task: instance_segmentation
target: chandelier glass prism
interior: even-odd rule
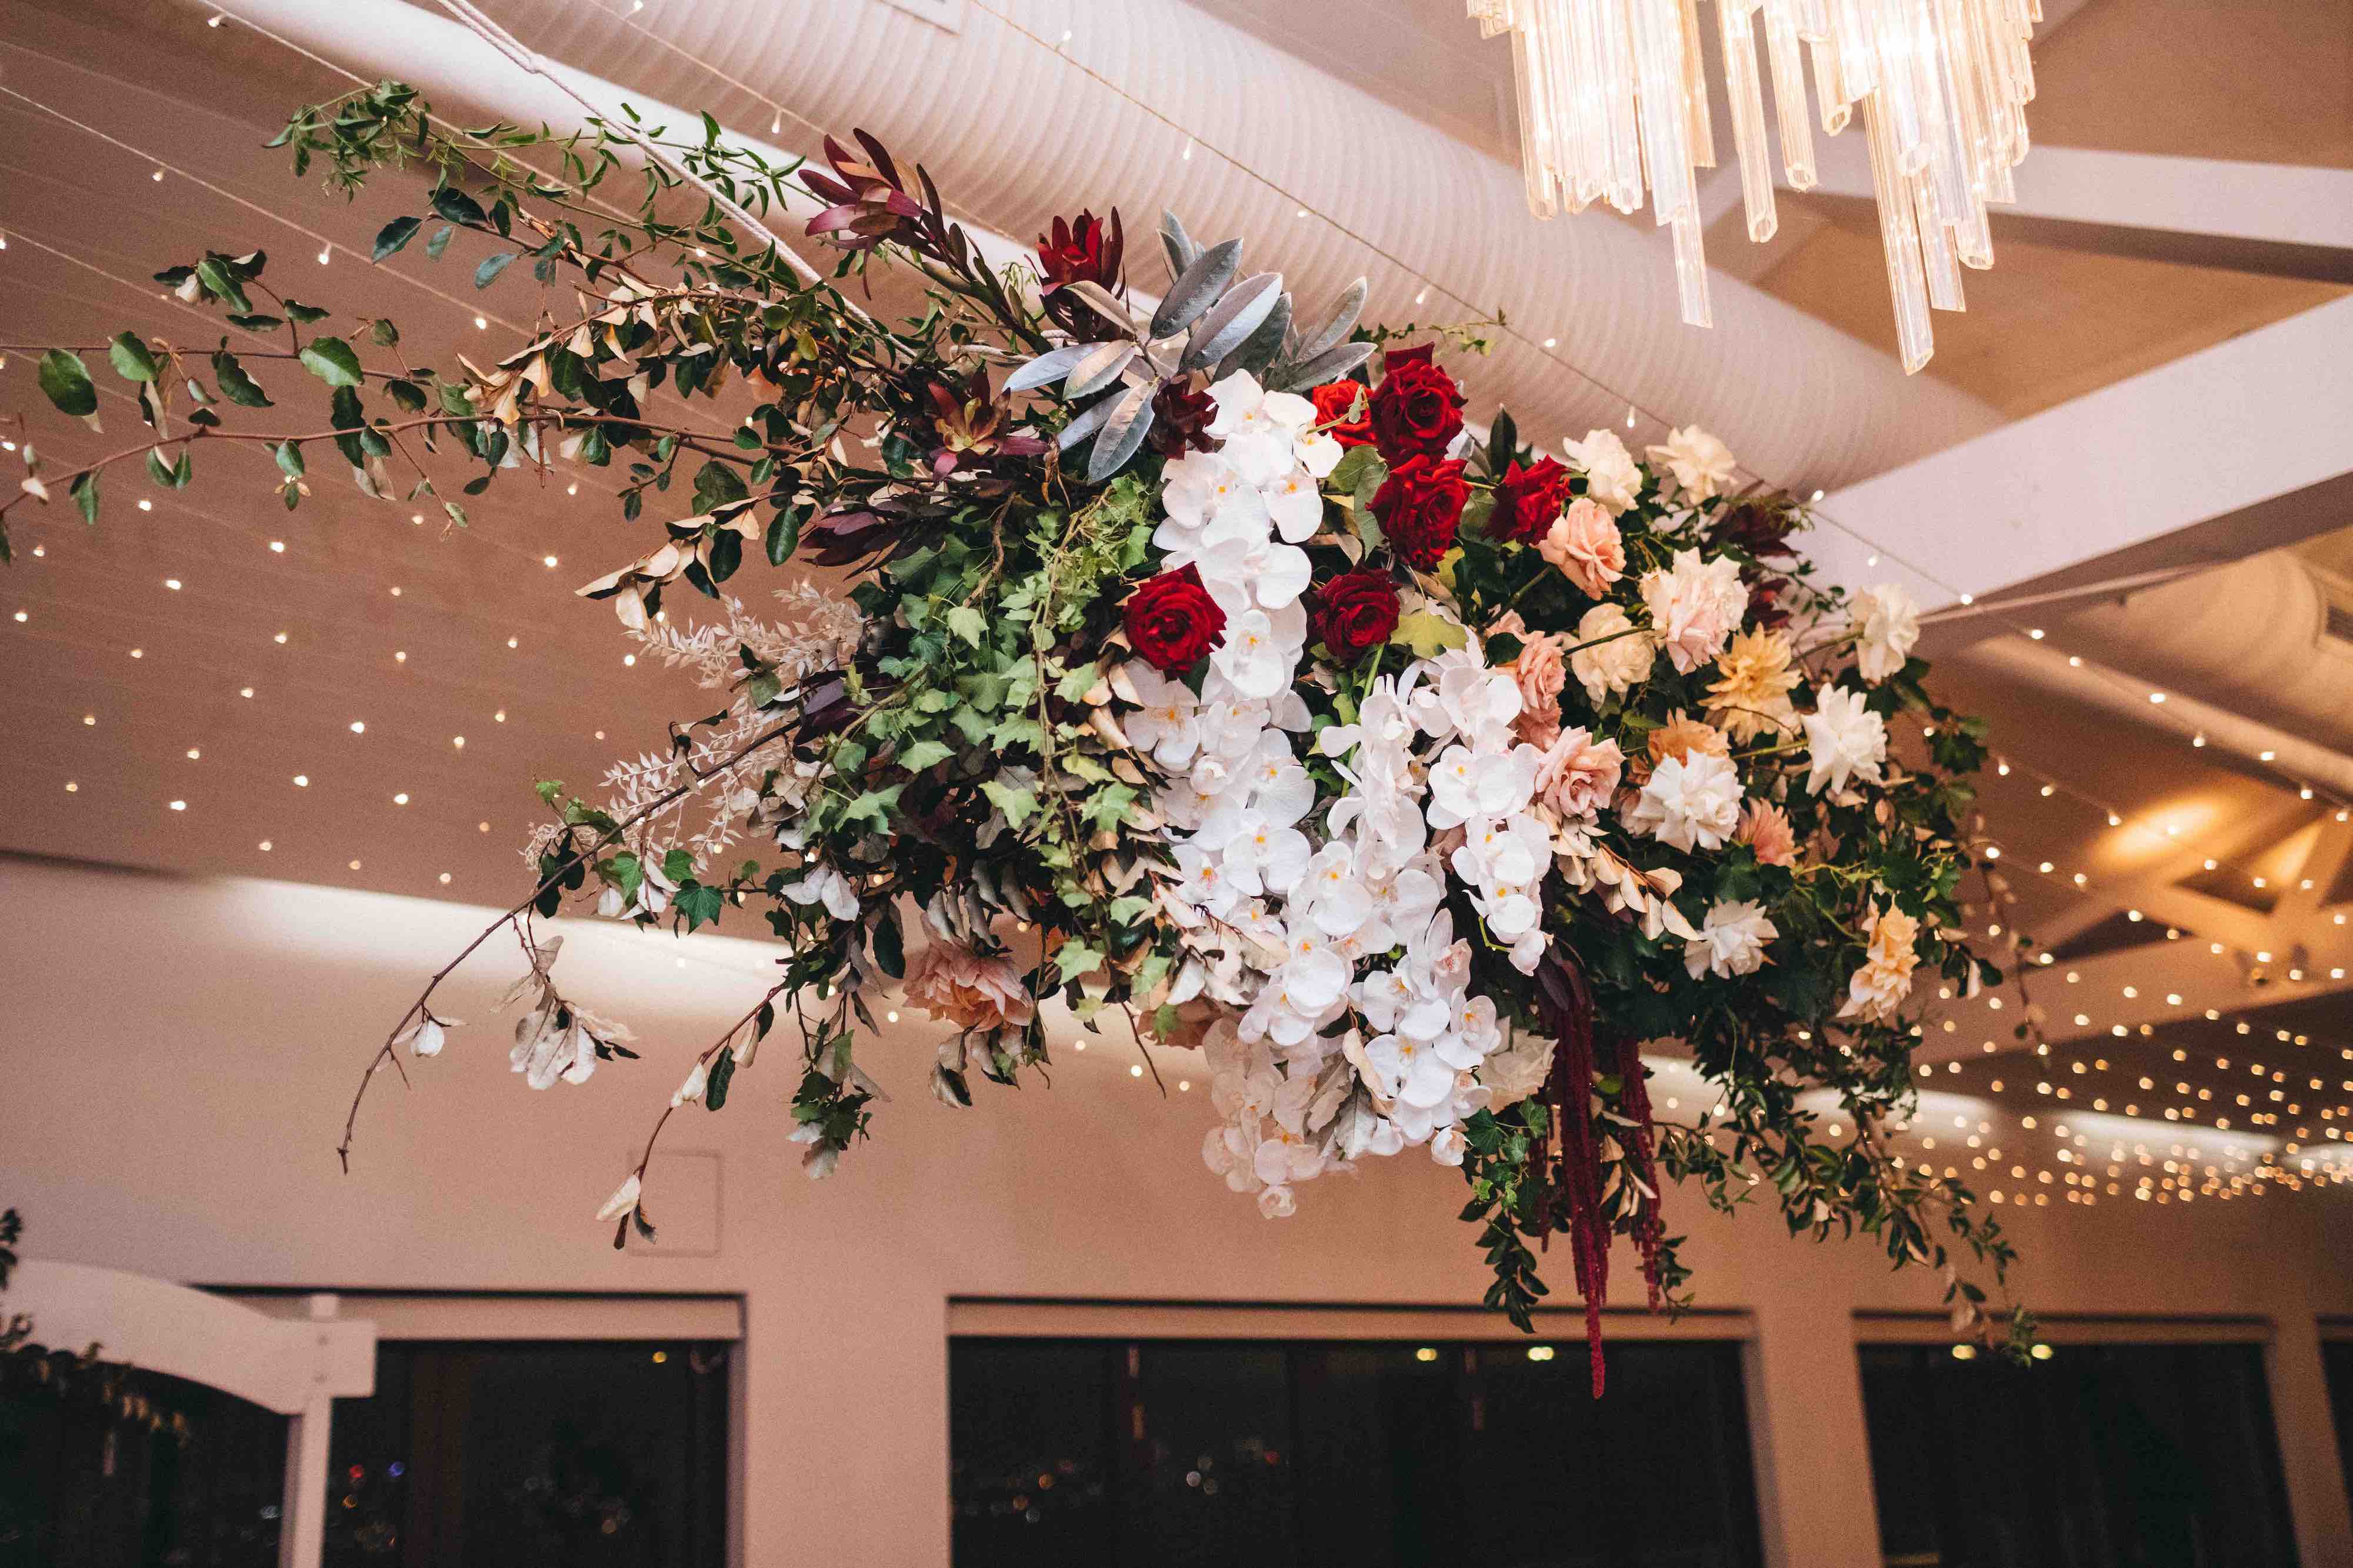
[[[2012,173],[2029,147],[2024,109],[2034,94],[2029,44],[2041,0],[1713,0],[1747,226],[1752,242],[1769,241],[1778,226],[1757,38],[1761,25],[1786,183],[1796,192],[1814,188],[1819,174],[1805,74],[1810,58],[1820,131],[1834,137],[1859,116],[1867,146],[1904,367],[1916,373],[1934,352],[1929,309],[1963,310],[1960,267],[1989,268],[1993,254],[1986,205],[2015,200]],[[1691,325],[1710,325],[1699,171],[1715,167],[1715,144],[1702,54],[1698,0],[1467,0],[1483,36],[1512,35],[1527,198],[1538,217],[1583,209],[1598,199],[1630,214],[1649,197],[1658,223],[1672,228],[1682,314]]]

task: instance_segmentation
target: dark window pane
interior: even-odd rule
[[[1297,1561],[1293,1496],[1289,1355],[1284,1346],[1162,1342],[1141,1346],[1137,1393],[1145,1416],[1137,1466],[1124,1491],[1122,1562],[1238,1562],[1250,1555],[1272,1563]]]
[[[1609,1396],[1592,1402],[1581,1345],[1531,1361],[1526,1345],[1392,1342],[1025,1342],[956,1340],[951,1349],[952,1501],[957,1568],[1072,1563],[1125,1568],[1244,1560],[1273,1568],[1409,1568],[1473,1562],[1502,1568],[1608,1563],[1610,1568],[1746,1568],[1759,1558],[1738,1345],[1689,1342],[1622,1345],[1609,1352]],[[1098,1483],[1104,1508],[1039,1507],[1035,1479],[1057,1456],[1073,1456]]]
[[[340,1568],[381,1565],[563,1565],[566,1568],[697,1568],[723,1562],[725,1540],[727,1362],[733,1347],[719,1342],[699,1344],[385,1342],[378,1346],[376,1394],[335,1403],[326,1562]]]
[[[1960,1362],[1944,1346],[1866,1346],[1862,1353],[1875,1492],[1886,1562],[1952,1568],[2265,1568],[2295,1561],[2262,1352],[2255,1345],[2057,1346],[2052,1359],[2021,1369],[1984,1357]]]
[[[2353,1341],[2330,1340],[2323,1342],[2324,1364],[2341,1462],[2348,1489],[2353,1492]]]
[[[277,1560],[288,1419],[206,1385],[137,1369],[107,1372],[119,1394],[185,1418],[186,1441],[121,1420],[90,1396],[99,1374],[70,1372],[68,1394],[13,1375],[0,1382],[0,1568],[124,1568],[151,1564],[192,1568],[272,1568]]]
[[[1089,1568],[1110,1562],[1114,1528],[1109,1485],[1113,1456],[1112,1357],[1125,1352],[1108,1342],[957,1341],[950,1365],[952,1531],[954,1560],[960,1563],[1019,1563],[1032,1568]]]

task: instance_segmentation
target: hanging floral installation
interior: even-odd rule
[[[92,521],[119,464],[176,489],[224,443],[268,449],[289,508],[308,495],[322,458],[370,497],[433,496],[462,527],[465,498],[584,466],[615,472],[626,517],[654,509],[649,550],[583,587],[649,655],[694,672],[719,713],[671,724],[663,747],[616,768],[594,799],[548,781],[530,892],[458,957],[506,930],[527,953],[512,1064],[537,1089],[637,1055],[628,1030],[568,998],[541,920],[575,904],[648,926],[763,921],[782,946],[775,985],[694,1058],[659,1119],[724,1103],[780,1020],[792,1025],[790,1135],[820,1177],[874,1129],[883,1084],[922,1071],[950,1103],[1029,1079],[1074,1028],[1201,1055],[1217,1117],[1202,1145],[1208,1171],[1272,1219],[1290,1215],[1317,1179],[1411,1151],[1461,1172],[1495,1305],[1525,1327],[1544,1293],[1537,1257],[1559,1235],[1597,1342],[1614,1237],[1627,1237],[1654,1308],[1687,1293],[1664,1194],[1684,1182],[1718,1207],[1777,1203],[1793,1234],[1868,1233],[1894,1261],[1940,1271],[1958,1331],[2014,1342],[2027,1330],[1959,1268],[2004,1269],[2011,1249],[1960,1187],[1889,1152],[1882,1130],[1910,1106],[1915,979],[1968,993],[2000,976],[1964,948],[1958,897],[1981,728],[1926,695],[1914,606],[1892,586],[1849,595],[1816,581],[1797,545],[1805,507],[1737,480],[1734,455],[1695,426],[1638,455],[1604,429],[1545,453],[1502,411],[1476,431],[1451,366],[1483,352],[1482,324],[1385,328],[1360,322],[1365,285],[1312,302],[1164,217],[1157,298],[1145,292],[1119,211],[1055,220],[1032,258],[986,259],[924,174],[863,133],[807,169],[626,120],[580,132],[444,132],[412,89],[391,82],[297,114],[278,142],[347,195],[387,164],[422,170],[430,210],[387,223],[375,255],[486,243],[476,283],[526,261],[544,288],[537,330],[488,365],[413,366],[389,321],[343,324],[271,289],[261,252],[214,251],[158,279],[271,347],[196,349],[126,332],[90,351],[134,392],[149,429],[121,453],[65,471],[26,449],[20,502],[67,500]],[[934,1060],[876,1059],[872,1012],[886,993],[939,1022]],[[1685,1057],[1718,1096],[1701,1114],[1662,1118],[1647,1091],[1643,1052]],[[443,1051],[442,970],[390,1033],[369,1070]],[[882,322],[847,288],[885,263],[921,276],[921,313]],[[42,360],[40,384],[61,413],[95,421],[93,370],[69,347]],[[815,195],[807,232],[838,258],[822,277],[766,232],[765,218]],[[602,1217],[646,1233],[651,1141]],[[773,612],[733,596],[760,566],[785,573]],[[324,424],[263,414],[308,384]],[[596,204],[642,179],[618,221]]]

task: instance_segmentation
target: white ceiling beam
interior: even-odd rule
[[[2016,201],[1989,206],[1997,245],[2005,237],[2080,250],[2284,277],[2353,284],[2353,170],[2182,157],[2036,145],[2015,171]],[[1838,202],[1875,200],[1866,152],[1858,136],[1840,135],[1819,143],[1820,181],[1810,194]]]
[[[1813,531],[1808,550],[1831,580],[1852,585],[1898,580],[1930,608],[1952,604],[1959,594],[1983,602],[2007,588],[2023,595],[2173,565],[2234,559],[2345,525],[2353,509],[2353,309],[2351,295],[2129,378],[1832,493],[1818,509],[1838,522]],[[1980,616],[1956,623],[1983,637],[2012,629],[2002,616]]]

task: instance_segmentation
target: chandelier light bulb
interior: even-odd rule
[[[2012,172],[2029,147],[2023,108],[2035,93],[2028,44],[2042,10],[2039,0],[1715,0],[1746,228],[1755,243],[1772,240],[1778,228],[1762,85],[1769,71],[1783,180],[1800,193],[1819,184],[1813,130],[1808,117],[1805,57],[1810,56],[1821,133],[1835,137],[1862,114],[1904,368],[1916,374],[1934,353],[1929,310],[1963,310],[1960,268],[1989,268],[1993,253],[1986,204],[2015,201]],[[1584,209],[1599,199],[1630,215],[1649,202],[1657,224],[1672,228],[1682,317],[1690,325],[1711,325],[1699,172],[1717,167],[1696,0],[1466,0],[1483,37],[1512,35],[1526,198],[1539,218]],[[1760,72],[1757,36],[1761,20],[1767,68]]]

